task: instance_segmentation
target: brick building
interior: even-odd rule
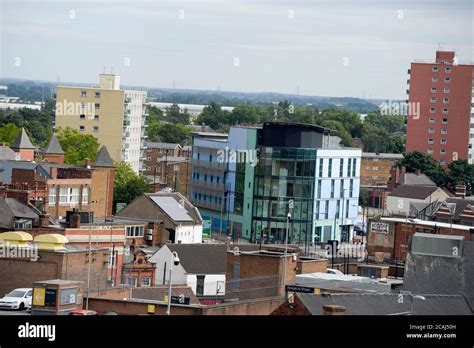
[[[466,240],[472,240],[474,232],[473,227],[447,223],[415,219],[393,218],[383,218],[378,222],[373,222],[369,223],[369,227],[367,251],[369,256],[376,257],[378,252],[381,258],[394,260],[405,261],[407,250],[411,237],[417,232],[444,235],[449,235],[462,236]]]
[[[363,152],[361,159],[361,172],[360,177],[361,183],[361,187],[368,186],[375,186],[379,184],[386,185],[390,179],[391,175],[391,170],[399,161],[403,159],[403,154],[379,153],[373,153]]]
[[[7,232],[0,235],[0,241],[3,241],[3,245],[20,245],[24,250],[31,249],[31,255],[25,252],[28,257],[15,257],[11,255],[5,255],[0,260],[0,293],[4,294],[16,288],[31,287],[34,282],[46,279],[55,279],[87,281],[88,267],[88,250],[84,248],[70,245],[64,236],[50,233],[34,237],[24,232]],[[91,252],[91,272],[90,283],[91,289],[105,289],[107,285],[107,273],[109,258],[109,249],[94,247]],[[37,259],[30,257],[37,251]]]
[[[409,71],[410,77],[409,82],[409,105],[420,111],[416,114],[409,112],[407,123],[406,151],[411,152],[416,150],[432,156],[444,166],[457,159],[464,159],[474,164],[474,110],[471,105],[474,94],[474,64],[470,63],[462,64],[456,61],[455,52],[447,51],[437,51],[435,61],[428,62],[424,61],[416,61],[412,63]]]
[[[226,301],[246,300],[260,298],[280,296],[285,296],[285,284],[295,284],[297,268],[297,255],[288,253],[286,260],[286,273],[285,270],[285,258],[283,253],[260,250],[247,252],[233,251],[227,252],[226,271],[226,290],[225,297]]]
[[[10,148],[15,152],[16,156],[19,160],[26,161],[33,161],[35,156],[35,146],[31,142],[24,128],[22,127],[21,132],[11,145]]]

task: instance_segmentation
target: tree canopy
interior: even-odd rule
[[[128,204],[138,197],[144,193],[149,191],[149,184],[146,179],[146,178],[135,173],[129,163],[116,163],[114,182],[114,211],[116,207],[116,203],[124,203]]]
[[[74,129],[68,127],[64,129],[59,128],[57,132],[57,136],[60,144],[64,152],[64,162],[68,164],[83,164],[85,158],[87,158],[94,162],[99,150],[100,145],[96,138],[91,135],[81,133]]]

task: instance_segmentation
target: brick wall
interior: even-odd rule
[[[328,259],[308,260],[303,259],[299,258],[297,262],[297,274],[305,274],[310,273],[321,272],[325,273],[327,269]]]
[[[287,300],[275,309],[271,314],[272,315],[312,315],[297,296],[293,296],[292,301],[288,300]]]

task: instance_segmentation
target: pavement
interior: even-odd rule
[[[15,310],[11,310],[4,309],[0,310],[0,316],[18,315],[30,315],[30,313],[26,310],[21,311]]]

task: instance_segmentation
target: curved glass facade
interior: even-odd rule
[[[253,224],[253,229],[256,242],[263,236],[263,242],[284,242],[287,225],[288,201],[293,200],[295,205],[291,211],[292,218],[289,225],[289,242],[311,241],[313,221],[313,207],[315,187],[316,149],[269,147],[259,146],[260,157],[255,173]]]

